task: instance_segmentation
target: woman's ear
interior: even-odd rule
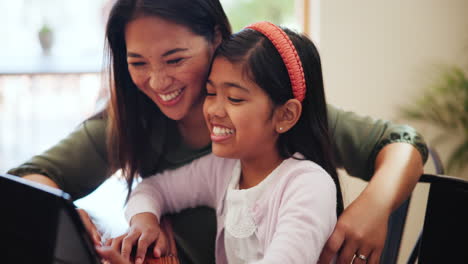
[[[222,38],[222,34],[220,30],[220,28],[218,25],[216,26],[215,27],[213,39],[213,44],[215,49],[220,45],[223,39]]]
[[[296,124],[300,117],[302,112],[302,105],[300,101],[296,99],[290,99],[284,104],[276,109],[275,118],[276,122],[275,127],[276,125],[276,132],[280,134],[286,132],[292,128]]]

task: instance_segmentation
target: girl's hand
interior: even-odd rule
[[[101,236],[88,213],[83,209],[78,208],[77,211],[81,219],[84,224],[87,231],[90,235],[95,246],[100,246],[101,244]]]
[[[121,252],[122,257],[126,260],[130,260],[130,256],[133,246],[137,246],[135,257],[135,264],[139,264],[143,263],[148,248],[151,244],[155,243],[153,250],[153,255],[158,258],[167,254],[168,248],[166,235],[161,230],[157,217],[151,213],[141,213],[132,217],[128,233],[113,239],[110,243],[111,247]]]
[[[347,207],[339,218],[334,231],[327,242],[321,254],[319,264],[329,264],[335,255],[339,253],[337,257],[337,263],[342,264],[346,263],[361,264],[365,263],[370,264],[379,264],[380,258],[385,242],[390,211],[378,203],[378,199],[367,197],[363,194]],[[358,258],[359,255],[365,256],[366,260]]]
[[[104,259],[102,262],[104,264],[130,264],[132,263],[128,260],[124,259],[119,253],[120,252],[110,247],[96,247],[96,250],[100,256]]]

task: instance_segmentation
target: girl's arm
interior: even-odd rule
[[[313,263],[317,263],[321,251],[325,243],[332,232],[336,222],[336,187],[330,176],[322,170],[315,169],[313,172],[302,173],[289,184],[283,195],[280,207],[276,231],[266,252],[263,259],[254,264]]]
[[[126,207],[125,214],[126,218],[130,222],[132,217],[137,214],[148,212],[156,215],[159,219],[162,214],[178,212],[184,209],[205,205],[210,207],[215,208],[217,176],[219,167],[222,167],[223,159],[215,157],[212,153],[182,167],[172,170],[167,170],[162,173],[143,179],[132,192]]]
[[[153,255],[156,257],[163,255],[167,248],[166,238],[159,225],[162,214],[176,212],[184,209],[204,205],[209,206],[214,208],[216,203],[217,177],[218,168],[222,167],[223,159],[217,158],[212,154],[194,161],[187,165],[174,170],[166,170],[165,172],[146,178],[133,190],[126,207],[125,214],[130,226],[128,233],[120,237],[116,241],[116,248],[121,248],[124,259],[129,259],[131,250],[134,245],[137,245],[136,256],[136,264],[141,264],[145,258],[148,246],[154,243]]]

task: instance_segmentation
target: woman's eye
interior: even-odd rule
[[[216,96],[216,93],[214,93],[206,92],[206,96]]]
[[[179,59],[169,60],[166,62],[169,64],[176,64],[182,61],[184,59],[182,58],[177,58]]]
[[[229,101],[233,102],[234,103],[239,103],[245,101],[242,99],[238,99],[230,97],[228,97]]]
[[[132,62],[128,63],[128,64],[134,67],[142,66],[146,64],[147,63],[141,62]]]

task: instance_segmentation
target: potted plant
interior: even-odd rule
[[[409,119],[423,122],[438,128],[442,131],[431,143],[435,146],[448,140],[458,140],[455,148],[450,154],[446,162],[446,166],[447,172],[452,174],[460,171],[467,167],[468,163],[468,75],[461,67],[455,66],[445,66],[438,69],[438,78],[433,82],[429,86],[425,93],[417,99],[412,104],[402,108],[400,112],[402,116]]]
[[[50,54],[53,42],[53,32],[51,28],[46,24],[44,24],[39,31],[38,35],[41,47],[44,54]]]

